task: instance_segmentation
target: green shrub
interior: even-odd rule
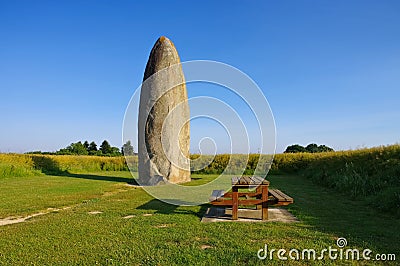
[[[372,196],[368,198],[368,202],[370,205],[383,212],[389,213],[394,215],[400,217],[400,186],[396,186],[398,187],[389,187],[384,189],[375,195]]]

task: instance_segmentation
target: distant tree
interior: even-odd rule
[[[89,144],[88,149],[89,154],[93,155],[97,153],[98,149],[97,148],[97,144],[93,141]]]
[[[47,154],[70,155],[83,155],[106,156],[120,156],[122,155],[122,151],[117,147],[112,147],[107,140],[104,140],[100,146],[100,149],[97,148],[97,144],[93,141],[89,144],[87,140],[83,144],[81,141],[74,143],[72,143],[68,146],[54,153],[47,153]],[[126,145],[127,149],[130,150],[129,145]],[[45,153],[38,151],[39,152],[43,154]],[[132,148],[132,154],[133,152],[133,146]],[[131,143],[126,143],[129,144]]]
[[[83,144],[83,145],[88,152],[89,152],[89,142],[86,140]]]
[[[284,152],[285,153],[294,153],[303,152],[312,153],[325,152],[329,152],[334,151],[333,149],[325,145],[318,145],[314,143],[313,143],[311,144],[310,144],[305,147],[302,146],[297,144],[289,146],[288,146]]]
[[[24,154],[42,154],[42,151],[29,151],[31,152],[27,152]]]
[[[305,147],[302,146],[297,144],[293,145],[287,147],[284,153],[292,153],[303,152],[312,153],[325,152],[329,152],[334,151],[333,149],[325,145],[318,145],[314,143],[310,144]]]
[[[101,145],[100,148],[100,152],[101,150],[102,154],[106,155],[107,154],[111,154],[112,152],[111,146],[108,142],[107,140],[104,140]]]
[[[120,156],[123,154],[119,151],[121,150],[117,147],[111,147],[110,154],[112,156]]]
[[[87,155],[88,153],[88,152],[80,140],[79,142],[73,143],[71,143],[66,149],[62,149],[67,151],[68,152],[63,154],[70,154],[83,155]]]
[[[294,145],[288,146],[284,152],[285,153],[292,153],[307,152],[306,148],[303,147],[303,146],[296,144]]]
[[[132,145],[131,146],[131,141],[129,140],[122,146],[121,151],[123,155],[128,156],[134,155],[134,149]]]
[[[70,155],[72,154],[71,150],[70,150],[66,148],[63,148],[56,152],[57,155]]]
[[[318,148],[319,152],[331,152],[335,150],[325,145],[319,145]]]
[[[314,143],[307,145],[305,148],[307,152],[311,153],[315,153],[319,152],[318,145]]]

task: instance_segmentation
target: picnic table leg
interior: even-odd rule
[[[262,195],[262,187],[259,185],[257,188],[256,193],[257,191],[257,193]],[[262,208],[262,204],[257,204],[256,207],[257,210],[261,210]]]
[[[237,220],[238,218],[238,187],[234,187],[236,186],[232,187],[232,218],[233,220]]]
[[[268,186],[262,186],[262,220],[268,220]]]

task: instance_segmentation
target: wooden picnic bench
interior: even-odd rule
[[[212,205],[221,206],[232,206],[232,220],[238,220],[238,210],[239,206],[255,205],[257,209],[261,209],[262,213],[262,220],[268,220],[268,206],[285,206],[293,203],[293,198],[292,198],[281,191],[277,189],[269,189],[269,181],[257,176],[246,176],[242,177],[232,177],[232,192],[225,193],[223,190],[213,190],[209,200]],[[239,193],[239,189],[248,189],[245,192],[241,191]],[[248,190],[252,188],[256,190]]]

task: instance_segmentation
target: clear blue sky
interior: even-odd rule
[[[242,70],[258,83],[268,100],[275,116],[277,131],[277,152],[282,152],[287,145],[298,143],[304,145],[314,142],[342,149],[392,144],[400,141],[400,1],[366,1],[200,1],[196,3],[184,1],[43,1],[0,1],[0,152],[24,152],[34,150],[54,151],[78,140],[93,140],[99,143],[106,138],[112,145],[121,146],[122,123],[125,109],[134,90],[140,85],[148,55],[158,36],[166,35],[174,42],[183,61],[199,59],[216,60],[232,65]],[[207,126],[201,128],[207,134]]]

